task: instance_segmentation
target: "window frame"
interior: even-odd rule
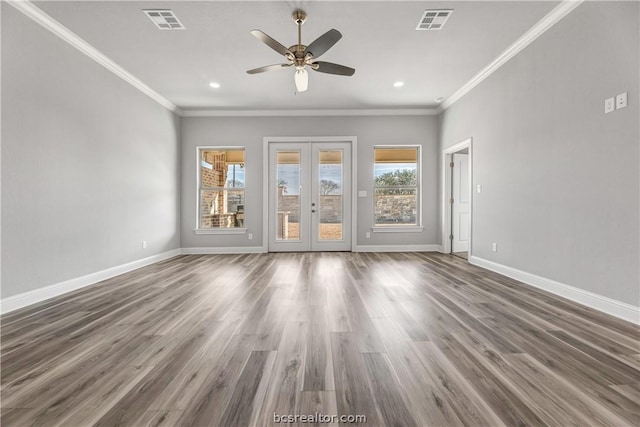
[[[373,165],[372,182],[373,186],[372,197],[372,225],[371,230],[375,233],[396,233],[421,232],[425,229],[422,224],[422,186],[422,145],[418,144],[404,144],[400,145],[373,145]],[[416,149],[416,224],[376,224],[376,191],[377,187],[375,181],[376,149]]]
[[[246,146],[211,146],[196,146],[196,206],[195,227],[193,230],[195,234],[218,234],[222,235],[247,234],[246,221],[246,195],[247,181],[246,177],[247,163],[247,151]],[[200,214],[201,206],[201,193],[203,189],[201,182],[201,173],[202,151],[227,151],[229,150],[244,151],[244,159],[245,179],[243,188],[245,204],[245,227],[232,227],[226,228],[222,227],[210,228],[200,228],[201,220]],[[228,187],[215,187],[216,189],[236,191],[240,188]]]

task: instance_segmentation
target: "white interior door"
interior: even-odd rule
[[[351,251],[351,144],[344,142],[290,142],[276,143],[269,143],[269,251],[274,252],[303,251]]]
[[[452,209],[452,233],[453,237],[452,244],[452,252],[468,252],[469,248],[470,224],[470,207],[469,160],[468,154],[462,154],[454,153],[452,156],[454,165],[452,175],[452,196],[453,200]]]

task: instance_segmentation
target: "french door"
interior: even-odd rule
[[[274,252],[305,251],[351,251],[351,144],[347,142],[269,142],[269,181],[268,185],[269,251]]]

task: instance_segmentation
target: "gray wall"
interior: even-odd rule
[[[419,245],[439,243],[438,209],[438,159],[437,118],[433,116],[366,116],[328,117],[228,117],[182,118],[182,247],[231,247],[262,246],[262,220],[266,210],[262,205],[263,165],[263,136],[357,136],[358,190],[368,190],[368,198],[358,198],[357,244],[362,245]],[[246,235],[195,235],[193,231],[196,225],[196,147],[208,145],[246,145],[246,212],[245,223],[249,233],[254,233],[254,240],[248,240]],[[384,144],[422,144],[423,221],[424,229],[423,233],[373,233],[370,239],[364,237],[373,224],[373,146]]]
[[[439,151],[470,136],[474,138],[474,183],[483,185],[483,193],[474,195],[474,255],[635,305],[639,305],[639,164],[638,93],[639,46],[637,2],[584,3],[439,117],[409,116],[365,117],[282,117],[188,118],[181,120],[8,5],[2,3],[2,198],[1,221],[2,298],[181,247],[223,247],[262,246],[262,141],[264,136],[358,136],[358,189],[369,191],[369,198],[358,198],[357,245],[408,244],[439,244]],[[251,242],[243,235],[195,235],[195,146],[200,145],[243,145],[247,147],[247,226],[256,238]],[[379,144],[423,144],[423,233],[365,235],[372,225],[373,146]],[[604,116],[603,99],[627,90],[630,107]],[[491,252],[491,242],[498,242],[498,253]],[[141,240],[148,240],[148,250],[141,249]]]
[[[2,294],[4,298],[143,258],[179,247],[179,119],[158,104],[2,1]],[[141,249],[141,240],[148,240],[148,249]]]
[[[441,147],[447,147],[473,136],[473,184],[482,184],[482,194],[475,193],[473,201],[473,255],[634,305],[640,305],[639,248],[639,113],[639,4],[635,2],[585,2],[445,112],[441,118]],[[628,91],[628,108],[604,115],[604,99]],[[498,242],[498,253],[491,252],[491,242]]]

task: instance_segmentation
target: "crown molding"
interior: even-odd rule
[[[218,117],[251,116],[257,117],[290,116],[423,116],[438,115],[451,106],[497,70],[505,63],[525,48],[582,3],[585,0],[564,0],[513,43],[495,59],[449,97],[437,108],[409,109],[317,109],[295,110],[250,110],[182,109],[147,85],[87,42],[40,9],[28,0],[4,0],[9,4],[83,53],[169,110],[183,117]]]
[[[74,33],[49,15],[27,0],[5,0],[9,4],[37,23],[65,41],[69,44],[113,73],[161,105],[173,112],[180,115],[182,111],[179,107],[152,89],[139,79],[102,53],[83,39]]]
[[[521,36],[496,58],[459,89],[446,99],[441,105],[442,111],[448,108],[496,71],[505,63],[516,55],[549,29],[581,4],[585,0],[564,0]]]
[[[182,109],[182,117],[222,117],[245,116],[260,116],[264,117],[283,116],[382,116],[420,116],[439,115],[438,109],[304,109],[264,110],[226,110],[204,109]]]

